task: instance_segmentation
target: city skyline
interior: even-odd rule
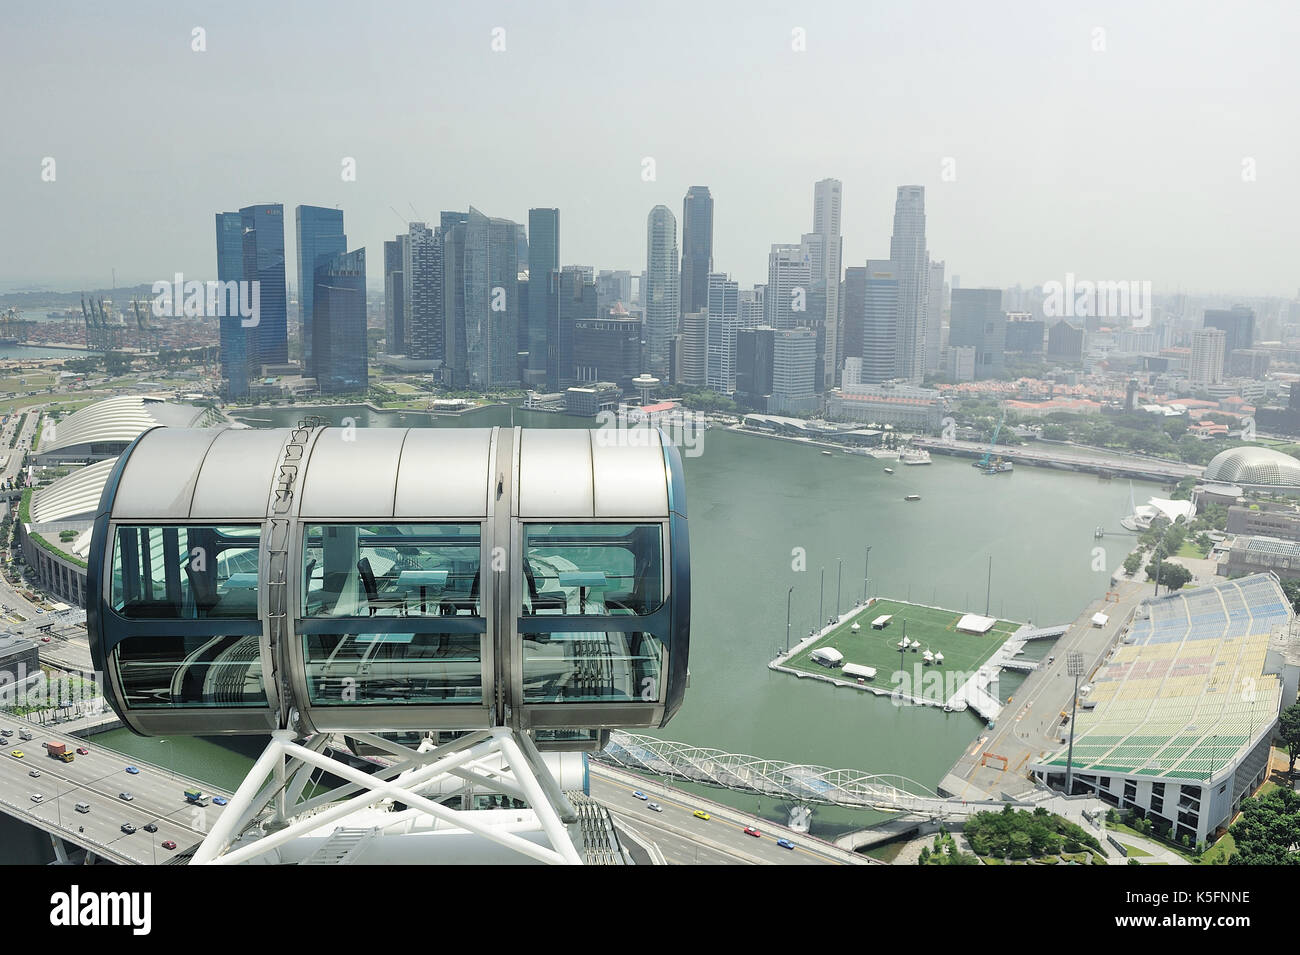
[[[323,30],[328,16],[304,18],[281,11],[193,10],[207,37],[204,51],[191,50],[193,24],[180,13],[147,4],[129,11],[79,13],[54,32],[28,10],[11,12],[9,69],[43,79],[15,109],[0,162],[10,216],[31,226],[0,241],[0,286],[79,288],[148,283],[177,272],[211,275],[211,253],[193,227],[232,192],[347,209],[352,241],[375,249],[396,230],[394,221],[432,221],[435,210],[482,202],[517,223],[539,204],[566,209],[566,261],[635,270],[645,252],[638,222],[657,203],[674,209],[691,184],[709,182],[716,207],[712,268],[729,272],[744,289],[761,280],[766,247],[807,229],[807,184],[832,176],[845,184],[842,266],[881,256],[881,226],[897,183],[917,183],[930,190],[928,244],[972,284],[1030,287],[1065,275],[1148,279],[1164,291],[1293,297],[1299,284],[1286,249],[1300,243],[1300,226],[1283,211],[1296,206],[1300,185],[1280,172],[1293,166],[1299,133],[1280,121],[1298,69],[1281,44],[1300,24],[1296,10],[1263,7],[1247,26],[1209,4],[1195,5],[1175,24],[1152,9],[1103,4],[1088,15],[1026,8],[996,23],[956,5],[932,5],[890,12],[878,31],[870,13],[839,5],[793,15],[725,6],[690,12],[694,30],[686,40],[672,29],[673,16],[602,10],[563,31],[543,9],[503,9],[504,50],[492,50],[492,24],[463,12],[415,11],[412,29],[384,40],[383,68],[348,90],[328,115],[298,94],[316,88],[322,47],[378,64],[381,55],[368,34],[343,40]],[[271,102],[247,116],[248,135],[220,135],[218,150],[181,150],[176,137],[147,157],[131,147],[135,131],[164,117],[216,115],[231,95],[253,101],[261,63],[274,50],[280,78]],[[667,86],[721,90],[707,110],[682,113],[679,98],[610,68],[599,89],[576,86],[591,68],[654,52],[691,65]],[[485,80],[463,103],[432,97],[405,53],[430,31],[445,34],[447,67]],[[807,98],[807,88],[891,90],[907,74],[909,88],[879,97],[870,138],[843,122],[845,97]],[[76,65],[51,71],[81,39],[102,49],[129,43],[139,56],[101,61],[93,86]],[[513,114],[522,94],[572,101],[570,114],[539,110],[556,129],[547,134],[533,117],[503,130],[498,117]],[[501,138],[559,137],[567,146],[553,155],[501,150]],[[725,51],[724,58],[686,58],[700,43]],[[543,55],[551,82],[528,89]],[[1134,90],[1150,95],[1154,112],[1132,108]],[[960,89],[941,79],[966,66]],[[752,78],[741,88],[725,81],[739,70]],[[735,157],[735,142],[747,142],[753,160]],[[433,124],[409,122],[437,107]],[[805,31],[805,49],[795,50],[794,29]],[[984,106],[999,103],[992,125]]]

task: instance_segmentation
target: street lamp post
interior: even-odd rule
[[[818,631],[825,626],[824,603],[824,565],[821,569],[820,586],[819,609],[817,624]]]
[[[865,605],[869,596],[868,590],[869,586],[869,558],[872,545],[866,546],[866,556],[864,568],[864,580],[863,603]]]
[[[787,631],[786,652],[789,653],[790,643],[790,634],[791,624],[790,620],[792,593],[794,588],[791,586],[788,591],[787,608]]]
[[[841,606],[842,576],[842,558],[837,558],[838,568],[837,596],[836,611],[836,616],[837,622],[840,616]]]

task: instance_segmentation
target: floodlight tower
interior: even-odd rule
[[[1070,795],[1072,791],[1072,784],[1073,770],[1072,757],[1077,710],[1078,690],[1078,680],[1084,671],[1082,655],[1080,651],[1070,651],[1067,656],[1067,673],[1074,677],[1074,690],[1072,705],[1069,742],[1067,756],[1066,796]]]

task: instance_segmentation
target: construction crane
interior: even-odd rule
[[[973,465],[982,473],[988,475],[1010,473],[1014,470],[1012,462],[1003,460],[999,457],[993,458],[994,451],[1001,428],[1005,421],[1005,407],[1003,407],[997,424],[993,432],[989,446],[982,457]]]

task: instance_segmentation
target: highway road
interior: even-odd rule
[[[167,862],[174,853],[198,844],[223,810],[215,804],[200,808],[185,801],[184,790],[199,784],[156,767],[137,763],[139,775],[125,772],[130,758],[73,737],[52,733],[18,718],[0,714],[0,730],[13,729],[15,735],[4,737],[0,757],[0,810],[44,829],[63,831],[64,838],[116,861],[150,864]],[[49,757],[42,743],[52,740],[89,749],[89,755],[78,755],[70,764]],[[124,822],[136,826],[137,832],[128,835],[120,830]],[[31,740],[20,740],[18,733],[25,727],[34,734]],[[74,807],[81,802],[89,804],[90,812],[78,813]],[[206,795],[231,795],[200,785]],[[166,850],[161,844],[169,839],[177,843],[177,850]],[[157,824],[158,832],[150,833],[142,828],[149,823]],[[129,802],[119,796],[126,791],[134,797]],[[25,754],[21,759],[12,755],[15,749]]]
[[[615,773],[593,762],[590,766],[590,794],[608,809],[618,829],[627,829],[656,844],[668,864],[868,864],[874,860],[853,855],[801,833],[744,814],[731,807],[685,793],[652,780],[640,780],[628,773]],[[744,826],[755,825],[762,834],[757,838],[744,833]],[[795,844],[794,850],[780,848],[776,842],[783,837]],[[712,815],[707,821],[693,815],[698,808]],[[644,802],[631,794],[639,789],[649,797]],[[660,813],[648,808],[651,801],[663,807]]]

